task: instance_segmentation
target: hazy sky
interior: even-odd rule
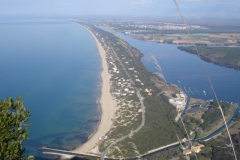
[[[111,15],[144,16],[172,16],[176,15],[176,7],[173,0],[0,0],[0,16],[20,16],[24,15],[41,16],[64,16],[75,15],[79,16],[86,15]],[[240,0],[177,0],[183,15],[187,17],[207,17],[230,18],[236,18],[240,19]]]

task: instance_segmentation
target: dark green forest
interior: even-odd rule
[[[240,70],[240,47],[213,47],[201,46],[197,46],[198,53],[197,52],[194,46],[179,46],[178,49],[185,51],[189,53],[196,54],[196,56],[199,52],[200,58],[208,62],[210,62],[218,65],[236,69],[239,70]]]

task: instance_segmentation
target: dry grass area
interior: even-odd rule
[[[202,115],[205,113],[206,109],[200,108],[196,108],[198,109],[190,109],[184,114],[190,117],[193,117],[197,119],[201,119]]]
[[[238,33],[223,33],[219,34],[210,34],[209,37],[213,37],[222,38],[240,38],[240,34]]]
[[[185,115],[199,119],[201,119],[202,115],[205,113],[207,104],[209,104],[205,101],[200,99],[190,98]],[[198,104],[202,106],[200,108],[192,109],[191,108],[192,104],[193,106],[194,104]]]
[[[229,131],[231,134],[236,134],[240,133],[240,122],[235,122],[230,126]],[[225,136],[227,136],[227,131],[226,131],[222,134]]]
[[[190,44],[193,42],[206,44],[209,43],[214,43],[217,45],[222,45],[226,44],[231,45],[235,45],[239,44],[237,43],[240,38],[240,34],[238,33],[222,33],[218,34],[207,34],[203,35],[193,34],[194,35],[190,37],[186,34],[171,34],[171,36],[167,35],[152,34],[148,34],[130,35],[137,39],[146,40],[144,41],[153,40],[156,42],[163,43],[169,43],[171,40],[171,43],[176,44]]]
[[[190,98],[188,105],[189,110],[191,106],[195,104],[198,104],[202,106],[200,107],[204,107],[207,103],[206,101],[199,99],[194,98]]]
[[[159,78],[155,76],[152,76],[151,81],[155,83],[155,86],[161,90],[162,91],[161,94],[163,94],[169,98],[172,98],[172,95],[180,92],[181,91],[177,86],[170,84],[166,85],[163,81],[159,80]]]
[[[173,40],[173,43],[176,44],[188,44],[193,42],[190,40],[175,40],[177,39]]]
[[[124,129],[126,133],[130,133],[132,129],[133,130],[136,128],[129,127],[137,120],[137,116],[142,113],[138,111],[141,107],[139,102],[129,101],[128,101],[124,98],[120,98],[117,104],[118,107],[116,112],[115,113],[115,117],[113,120],[114,122],[112,127],[108,134],[109,135],[108,139],[103,141],[101,145],[101,148],[105,148],[118,138],[119,138],[125,135],[123,134],[121,134],[119,130],[119,132],[116,132],[116,129],[120,128]],[[111,154],[111,151],[108,153]],[[113,148],[112,150],[114,150]]]

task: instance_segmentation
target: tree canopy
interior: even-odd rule
[[[30,116],[30,111],[25,108],[24,104],[21,100],[23,96],[19,96],[20,97],[17,97],[15,103],[12,98],[8,98],[5,100],[0,100],[0,159],[21,159],[19,160],[25,159],[23,155],[25,149],[22,147],[22,143],[26,140],[28,139],[28,133],[27,129],[28,123],[28,119]]]

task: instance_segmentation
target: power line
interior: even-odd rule
[[[161,77],[164,81],[165,85],[166,85],[168,90],[170,91],[169,87],[167,83],[161,68],[155,57],[153,55],[149,53],[154,61],[154,65],[155,64],[157,69],[160,73]],[[184,122],[183,122],[180,114],[180,119],[184,128],[185,131],[187,135],[187,137],[190,142],[191,147],[193,146],[191,141],[190,138],[190,137],[185,126]],[[170,121],[176,135],[177,135],[177,136],[179,140],[179,137],[176,132],[176,130],[175,130],[173,125],[171,121]],[[196,159],[198,160],[197,156],[195,152],[196,151],[193,151]],[[180,142],[181,146],[182,146],[182,145]]]
[[[194,47],[196,51],[202,66],[209,82],[212,90],[217,102],[218,106],[218,108],[219,108],[223,118],[227,131],[231,144],[235,158],[237,160],[237,158],[236,154],[232,140],[227,124],[222,108],[220,104],[214,88],[208,73],[202,59],[201,58],[200,54],[197,48],[195,43],[193,43]],[[179,5],[177,1],[178,0],[173,0],[177,8],[178,14],[178,15],[182,20],[184,24],[185,25],[188,32],[188,34],[190,37],[190,41],[194,42],[193,41],[192,34],[191,34],[187,24],[184,17],[183,16],[180,11]]]

